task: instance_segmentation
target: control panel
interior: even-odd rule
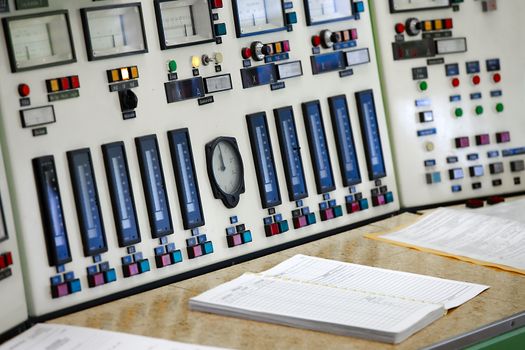
[[[0,96],[2,135],[8,157],[8,177],[12,183],[14,210],[20,232],[31,317],[44,318],[170,282],[348,229],[353,226],[397,212],[399,205],[368,6],[364,1],[237,0],[57,1],[14,1],[1,13],[3,38],[0,59]]]
[[[382,77],[397,174],[402,207],[411,208],[503,194],[525,192],[525,124],[520,116],[522,112],[521,101],[525,93],[525,72],[520,68],[525,59],[525,49],[521,39],[520,21],[525,6],[521,1],[455,0],[418,1],[391,0],[373,2],[373,17],[382,70]]]
[[[2,341],[2,335],[13,332],[16,333],[18,328],[22,328],[25,322],[28,318],[28,311],[26,303],[22,270],[16,235],[8,186],[4,166],[3,156],[0,148],[0,296],[0,308],[1,312],[0,323],[0,341]]]

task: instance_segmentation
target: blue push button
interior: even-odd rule
[[[140,273],[144,273],[150,271],[150,264],[148,260],[149,259],[145,259],[140,261],[139,260],[138,265]]]
[[[394,197],[392,192],[387,192],[385,195],[385,199],[386,203],[390,203],[394,201]]]
[[[216,23],[218,24],[214,24],[214,31],[216,36],[221,36],[226,35],[226,27],[225,23]]]
[[[68,282],[68,286],[69,292],[70,294],[74,293],[82,291],[81,290],[81,283],[79,279],[75,279]]]
[[[54,286],[58,285],[62,283],[62,279],[60,275],[57,275],[52,277],[51,276],[50,281],[51,285]]]
[[[250,230],[245,230],[241,235],[243,243],[247,243],[252,242],[252,235]]]
[[[206,242],[201,246],[203,246],[203,250],[204,254],[210,254],[214,252],[213,245],[214,244],[210,241]]]
[[[297,22],[297,16],[296,12],[288,12],[285,14],[286,18],[286,23],[289,24],[296,24]]]
[[[105,283],[109,283],[113,282],[117,280],[117,277],[116,272],[114,268],[112,268],[104,272],[104,277]]]
[[[355,12],[360,13],[364,12],[365,8],[364,7],[364,3],[361,1],[359,1],[354,3]]]
[[[172,252],[171,251],[170,255],[172,263],[173,264],[177,263],[182,262],[183,258],[182,259],[182,254],[181,250],[177,250]]]
[[[368,199],[364,198],[359,200],[359,205],[361,210],[365,210],[369,208],[369,206]]]
[[[315,213],[310,213],[306,216],[307,222],[308,223],[306,224],[311,225],[316,223],[316,220]]]

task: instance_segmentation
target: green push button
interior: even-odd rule
[[[283,221],[278,222],[279,232],[282,233],[287,232],[289,229],[289,225],[287,220],[283,220]]]
[[[214,24],[214,31],[216,36],[222,36],[226,35],[226,27],[225,23],[216,23],[218,24]]]
[[[170,60],[168,63],[168,67],[169,71],[173,73],[174,72],[177,70],[177,62],[174,60]]]
[[[476,115],[480,115],[483,114],[483,107],[481,106],[476,106],[475,111]]]
[[[339,217],[343,215],[343,210],[341,205],[336,205],[338,206],[334,206],[333,209],[334,213],[334,217]]]
[[[428,88],[428,83],[425,81],[421,81],[418,86],[420,91],[426,91]]]
[[[496,111],[499,113],[503,112],[504,108],[504,107],[503,103],[497,103],[496,107]]]
[[[462,108],[456,108],[454,112],[454,115],[457,117],[461,117],[463,116],[463,112]]]
[[[310,213],[306,216],[307,222],[308,223],[306,224],[311,225],[316,223],[316,218],[315,213]]]

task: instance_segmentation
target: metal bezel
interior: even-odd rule
[[[206,161],[208,175],[214,198],[221,199],[224,205],[228,208],[232,208],[236,207],[240,199],[240,194],[245,193],[244,171],[244,167],[237,143],[235,138],[231,137],[222,136],[216,138],[205,145]],[[237,189],[232,193],[226,193],[221,189],[216,180],[213,169],[213,154],[215,149],[220,142],[227,142],[232,146],[235,154],[239,161],[241,173],[240,175],[241,181]]]
[[[14,73],[26,71],[72,63],[77,62],[75,48],[72,35],[69,13],[67,10],[60,10],[58,11],[46,12],[28,15],[25,15],[13,17],[6,17],[2,19],[3,28],[6,41],[6,45],[12,73]],[[59,15],[64,15],[66,22],[66,26],[68,31],[68,35],[72,58],[65,60],[22,68],[16,68],[16,62],[10,28],[9,29],[9,24],[14,21],[50,16]]]
[[[81,20],[82,24],[86,48],[89,62],[90,61],[100,60],[117,57],[121,57],[143,53],[148,53],[148,47],[144,23],[142,8],[142,4],[140,2],[136,2],[132,3],[114,5],[100,6],[96,7],[84,8],[80,9]],[[138,9],[142,34],[142,37],[144,45],[144,49],[121,53],[115,54],[111,54],[99,56],[93,56],[93,49],[91,41],[91,34],[89,28],[89,23],[87,17],[88,12],[92,12],[108,10],[118,8],[123,8],[126,7],[135,7]]]

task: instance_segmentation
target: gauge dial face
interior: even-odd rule
[[[212,25],[211,12],[208,1],[204,0],[156,0],[155,7],[161,47],[163,50],[179,46],[193,45],[214,40],[214,34]]]
[[[305,0],[307,24],[311,25],[341,20],[351,18],[353,15],[351,0]]]
[[[396,12],[413,11],[421,10],[426,9],[445,8],[450,6],[450,0],[390,0],[390,9],[392,13]]]
[[[141,7],[140,4],[108,6],[101,7],[82,9],[81,14],[89,61],[93,60],[132,54],[147,52],[147,45],[144,32]]]
[[[212,165],[213,175],[217,185],[225,194],[234,194],[239,191],[243,180],[242,167],[242,163],[237,152],[231,143],[226,141],[219,141],[213,150],[212,159]]]
[[[28,17],[27,16],[6,18],[3,19],[12,71],[15,72],[32,69],[74,62],[76,61],[74,49],[71,38],[69,19],[67,11],[58,11],[56,12],[46,13]]]
[[[235,16],[235,20],[237,35],[239,37],[287,29],[284,23],[284,12],[282,2],[282,0],[234,0],[233,5]]]

